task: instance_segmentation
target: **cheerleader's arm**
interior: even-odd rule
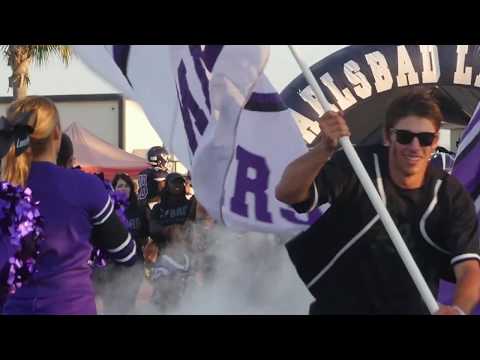
[[[119,264],[127,266],[130,266],[134,264],[137,258],[136,251],[136,244],[131,235],[122,223],[115,211],[109,211],[108,208],[103,215],[95,220],[93,223],[94,227],[92,233],[92,243],[98,247],[107,251],[110,259]]]

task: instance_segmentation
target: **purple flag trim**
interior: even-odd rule
[[[245,110],[263,112],[278,112],[286,110],[287,108],[280,96],[276,93],[259,93],[253,92],[250,97],[249,101],[247,103],[244,108]]]
[[[113,58],[115,62],[120,69],[123,74],[132,88],[133,88],[129,78],[128,77],[127,72],[128,60],[130,52],[130,45],[113,45]]]

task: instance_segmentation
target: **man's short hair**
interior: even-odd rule
[[[430,120],[437,131],[440,129],[441,123],[444,119],[437,100],[432,95],[430,91],[420,90],[401,96],[393,101],[387,109],[385,123],[385,130],[387,134],[397,123],[401,119],[408,116],[419,116]]]

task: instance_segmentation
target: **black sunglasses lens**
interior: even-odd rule
[[[396,130],[395,133],[397,142],[403,145],[406,145],[411,143],[415,135],[415,134],[408,131],[400,130]]]
[[[403,145],[406,145],[411,143],[414,137],[417,137],[421,146],[431,146],[435,138],[435,134],[426,132],[420,133],[415,133],[405,130],[395,130],[396,138],[397,142]]]
[[[421,146],[428,146],[432,145],[435,135],[431,133],[421,133],[417,134],[418,139]]]

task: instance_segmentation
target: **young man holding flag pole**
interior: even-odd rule
[[[328,201],[333,203],[332,208],[314,225],[287,245],[287,249],[299,273],[317,300],[311,309],[311,313],[408,313],[463,314],[468,312],[477,304],[480,291],[480,276],[478,238],[478,225],[472,203],[462,186],[443,173],[435,173],[428,166],[430,155],[437,145],[441,114],[436,104],[424,94],[417,94],[398,101],[392,108],[391,118],[385,129],[385,141],[390,147],[361,153],[374,159],[369,175],[348,137],[350,133],[342,113],[335,113],[325,98],[311,72],[291,46],[291,50],[319,101],[326,112],[319,121],[322,130],[320,141],[314,149],[291,163],[286,169],[276,191],[277,198],[302,212]],[[446,262],[452,264],[458,285],[454,305],[439,307],[432,292],[437,292],[439,279],[447,267]],[[353,209],[362,213],[349,215],[356,216],[352,222],[364,227],[356,234],[348,234],[348,230],[326,233],[342,215],[342,211],[346,212],[357,204],[363,208]],[[467,219],[450,219],[450,234],[432,234],[432,224],[445,225],[444,213],[460,210]],[[407,237],[407,242],[419,261],[427,280],[423,276],[385,205],[390,197],[389,205]],[[401,265],[388,268],[391,264],[398,264],[397,256],[392,254],[396,249],[415,286],[402,273]],[[377,227],[379,217],[393,243],[395,250],[390,249],[383,236],[384,230]],[[384,271],[365,259],[390,262]],[[335,154],[331,160],[338,143],[342,144],[343,152]],[[369,177],[376,177],[378,192]],[[369,199],[374,209],[364,205]],[[323,238],[311,239],[316,232]],[[337,241],[331,237],[339,237],[338,243],[326,244]],[[389,292],[386,287],[399,287]],[[362,262],[355,268],[354,260]],[[314,250],[323,252],[317,255]],[[382,174],[386,177],[383,184]],[[423,301],[419,301],[418,292]]]

